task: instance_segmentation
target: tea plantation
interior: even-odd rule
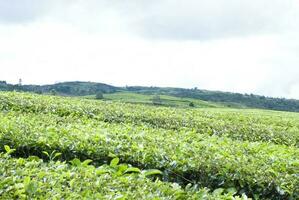
[[[283,112],[261,110],[218,108],[172,108],[75,98],[38,95],[28,93],[0,92],[0,199],[156,199],[223,199],[227,200],[240,199],[299,199],[299,114]]]

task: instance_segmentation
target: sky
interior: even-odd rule
[[[0,79],[12,83],[17,83],[20,77],[24,84],[49,84],[65,81],[87,81],[100,82],[120,86],[131,85],[154,86],[164,86],[190,88],[197,87],[203,89],[258,94],[276,97],[299,98],[299,0],[293,0],[144,0],[0,0]]]

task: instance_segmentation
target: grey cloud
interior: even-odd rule
[[[89,16],[90,20],[109,21],[109,17],[100,14],[110,11],[116,16],[123,26],[127,27],[131,34],[135,34],[147,38],[170,39],[182,39],[186,40],[219,38],[263,34],[271,34],[279,33],[296,29],[299,16],[299,7],[296,0],[234,0],[214,0],[210,1],[204,0],[142,0],[118,0],[100,1],[91,0],[89,1],[77,1],[76,4],[80,7],[84,7],[83,17]],[[68,13],[71,17],[78,13]],[[85,24],[81,25],[86,28]]]
[[[72,0],[8,0],[0,0],[0,22],[13,23],[20,23],[33,21],[43,16],[64,22],[71,23],[83,29],[89,29],[93,31],[101,31],[107,27],[100,27],[109,23],[112,12],[114,19],[118,18],[119,23],[113,24],[108,26],[120,26],[125,27],[132,34],[148,38],[169,39],[182,39],[186,40],[219,38],[273,33],[285,31],[297,27],[297,21],[299,18],[298,6],[296,0],[220,0],[213,0],[209,1],[205,0],[140,0]],[[112,30],[121,30],[124,28],[113,27]]]
[[[144,14],[141,19],[136,21],[134,27],[140,27],[139,30],[144,36],[155,38],[172,39],[203,39],[229,37],[257,34],[264,34],[284,31],[295,25],[297,21],[293,6],[296,2],[292,0],[275,0],[271,1],[259,0],[219,0],[215,1],[197,0],[181,1],[183,0],[172,0],[170,1],[161,1],[152,6],[144,11]]]
[[[40,20],[44,17],[53,17],[50,15],[56,15],[55,10],[60,10],[58,9],[66,10],[72,5],[78,2],[78,0],[0,0],[0,23],[11,24],[17,24],[30,23],[35,21]]]
[[[46,3],[46,1],[42,0],[0,0],[0,22],[5,23],[19,23],[30,22],[41,16],[43,14]]]

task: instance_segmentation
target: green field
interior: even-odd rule
[[[216,103],[203,101],[198,99],[186,98],[181,98],[172,96],[164,95],[159,95],[159,96],[161,100],[160,104],[163,106],[176,107],[181,107],[186,108],[191,106],[189,104],[192,102],[195,105],[193,106],[199,108],[216,107],[225,107],[225,105],[219,104]],[[128,103],[143,104],[152,105],[153,103],[153,97],[156,95],[149,95],[141,94],[130,92],[115,92],[117,93],[106,94],[102,95],[104,96],[104,100]],[[90,99],[95,99],[95,95],[91,95],[89,96],[85,96],[85,98]]]
[[[150,106],[152,96],[127,93],[117,93],[104,96],[106,101],[80,98],[60,97],[11,92],[0,92],[0,164],[0,199],[199,199],[299,199],[299,114],[284,112],[248,109],[233,109],[206,102],[192,100],[196,106],[192,109],[188,106],[191,100],[165,96],[160,97],[166,102],[174,102],[174,107]]]

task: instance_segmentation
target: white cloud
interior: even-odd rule
[[[0,79],[16,82],[20,76],[27,83],[36,83],[41,84],[75,80],[103,82],[118,85],[147,85],[189,87],[197,87],[205,89],[252,93],[299,98],[297,78],[299,74],[298,46],[299,42],[297,38],[298,28],[293,22],[297,17],[298,5],[292,0],[280,1],[276,0],[271,3],[270,8],[266,6],[266,1],[246,1],[242,4],[234,0],[228,1],[218,0],[213,3],[205,1],[156,1],[119,1],[115,0],[107,1],[69,1],[65,0],[49,4],[45,4],[47,9],[41,14],[36,14],[31,20],[9,23],[8,16],[0,15],[5,23],[0,24]],[[161,29],[156,24],[163,24]]]

